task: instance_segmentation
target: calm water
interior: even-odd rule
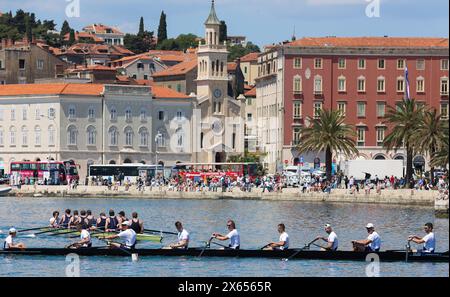
[[[173,223],[180,219],[191,234],[191,246],[202,246],[213,231],[226,233],[226,219],[234,218],[241,235],[241,244],[244,249],[259,248],[268,242],[277,239],[276,225],[281,222],[285,223],[291,240],[291,247],[301,247],[316,236],[322,234],[322,226],[326,223],[331,223],[338,235],[341,250],[347,250],[351,248],[350,240],[366,238],[365,224],[369,222],[374,223],[383,240],[383,249],[403,249],[407,235],[414,233],[422,235],[421,225],[428,221],[434,222],[437,238],[437,251],[447,251],[449,246],[449,222],[444,219],[435,219],[433,209],[427,208],[369,205],[325,204],[290,202],[221,200],[215,201],[171,200],[97,199],[50,199],[42,198],[26,199],[8,198],[2,197],[0,201],[0,228],[3,232],[12,226],[21,228],[42,226],[47,224],[53,210],[74,209],[90,209],[95,213],[111,209],[123,210],[128,214],[136,210],[144,220],[146,228],[155,229],[173,230]],[[86,257],[81,259],[81,276],[120,276],[142,276],[346,276],[365,277],[366,262],[305,260],[301,261],[292,260],[287,262],[273,259],[184,258],[158,257],[141,258],[138,262],[132,262],[130,258]],[[64,257],[24,256],[0,256],[0,276],[65,276],[66,263]],[[394,263],[381,263],[380,276],[449,276],[449,263],[410,263],[396,262]],[[69,238],[42,236],[34,239],[20,238],[30,247],[61,247],[71,242]],[[139,247],[157,248],[162,244],[148,243]],[[166,236],[163,244],[167,244],[175,239]],[[103,244],[94,239],[94,246]]]

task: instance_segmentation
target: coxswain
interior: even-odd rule
[[[9,228],[9,234],[6,238],[4,242],[3,248],[4,250],[13,249],[24,249],[27,247],[22,243],[14,243],[14,238],[15,238],[17,234],[17,230],[15,228],[11,228],[10,230]]]
[[[50,225],[50,227],[54,228],[58,228],[59,226],[59,220],[60,222],[59,215],[59,211],[54,211],[52,215],[52,216],[49,221]]]
[[[59,226],[61,227],[68,228],[70,222],[72,218],[71,211],[70,209],[66,209],[65,212],[61,218],[60,223],[59,221]]]
[[[96,229],[100,230],[103,229],[103,231],[105,230],[107,218],[106,214],[102,212],[99,217],[96,221]]]
[[[287,232],[286,234],[286,228],[284,224],[282,223],[278,225],[277,229],[279,234],[280,234],[279,241],[277,242],[272,242],[267,245],[266,245],[265,249],[268,250],[285,250],[289,248],[289,236]]]
[[[134,249],[136,244],[136,232],[130,228],[130,222],[126,221],[125,221],[121,223],[121,226],[122,230],[120,233],[105,237],[106,240],[120,238],[123,242],[124,243],[108,242],[109,247],[118,248]]]
[[[326,224],[324,228],[325,231],[328,235],[328,237],[326,237],[318,236],[315,240],[315,241],[322,240],[326,242],[327,244],[326,246],[322,246],[321,249],[321,250],[326,251],[336,251],[338,248],[338,238],[336,234],[333,230],[330,224]]]
[[[68,226],[69,229],[75,229],[77,224],[78,225],[81,221],[81,218],[80,218],[78,210],[74,210],[73,213],[73,215],[70,220]]]
[[[212,236],[214,238],[223,241],[230,240],[229,248],[232,249],[240,249],[240,236],[236,228],[235,222],[232,220],[228,220],[227,223],[227,227],[229,231],[228,235],[223,235],[219,233],[213,233]]]
[[[106,220],[105,231],[108,232],[113,231],[117,231],[119,223],[118,224],[118,219],[115,215],[114,209],[109,211],[109,216]]]
[[[176,230],[177,228],[178,233],[177,238],[178,236],[178,242],[170,245],[169,247],[173,249],[187,249],[189,244],[189,234],[187,230],[185,229],[184,228],[181,222],[177,221],[175,224]]]
[[[424,237],[420,237],[416,235],[411,235],[408,237],[408,241],[411,241],[417,244],[423,244],[423,248],[422,248],[421,252],[428,253],[434,253],[435,251],[435,244],[436,244],[435,240],[435,236],[433,230],[433,224],[431,223],[426,223],[424,226],[424,230],[426,234]]]
[[[91,237],[87,224],[83,223],[80,223],[76,225],[76,228],[79,233],[80,231],[80,240],[67,247],[70,248],[75,249],[84,248],[88,248],[92,247]]]
[[[354,251],[379,252],[378,251],[380,250],[381,246],[381,238],[377,232],[376,232],[373,224],[369,222],[366,226],[367,231],[369,234],[367,238],[368,239],[360,240],[356,240],[352,241]]]
[[[144,233],[144,224],[142,220],[138,218],[138,214],[137,212],[133,212],[132,214],[132,218],[130,222],[131,223],[130,228],[134,230],[137,234],[141,234]]]

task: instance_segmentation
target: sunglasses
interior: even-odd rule
[[[227,227],[232,227],[232,225],[227,225]]]

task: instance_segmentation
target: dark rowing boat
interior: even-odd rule
[[[226,249],[222,250],[212,249],[207,249],[202,252],[203,248],[191,248],[174,250],[168,249],[136,249],[131,252],[137,254],[141,257],[152,256],[184,256],[197,257],[201,255],[204,257],[221,257],[244,258],[272,258],[285,259],[289,258],[296,259],[327,260],[333,261],[337,260],[360,261],[372,261],[377,254],[380,261],[397,261],[420,262],[449,262],[449,256],[448,252],[442,253],[419,253],[400,251],[384,251],[376,253],[345,251],[338,251],[330,252],[307,250],[300,251],[295,249],[280,251],[250,250],[236,250]],[[73,253],[83,256],[130,256],[130,252],[119,249],[110,249],[103,247],[93,247],[74,250],[62,248],[31,248],[23,250],[0,250],[0,255],[23,255],[64,256]]]

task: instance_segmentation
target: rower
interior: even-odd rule
[[[142,220],[138,218],[138,214],[137,212],[133,212],[132,214],[132,218],[130,222],[131,223],[130,228],[134,230],[137,234],[141,234],[144,233],[144,224]]]
[[[52,215],[52,219],[51,217],[49,221],[50,223],[50,227],[54,228],[58,228],[59,226],[59,211],[54,211]]]
[[[70,222],[72,218],[71,214],[71,210],[70,209],[66,209],[64,214],[61,219],[58,226],[68,228]]]
[[[289,236],[286,232],[285,229],[286,231],[285,225],[282,223],[278,225],[278,231],[280,234],[279,241],[277,242],[272,242],[268,244],[265,248],[267,250],[285,250],[289,248]]]
[[[80,218],[78,210],[74,210],[73,213],[73,215],[70,220],[68,226],[69,229],[76,228],[76,225],[80,223],[81,222],[81,218]]]
[[[431,223],[426,223],[424,226],[424,230],[426,234],[424,237],[420,237],[415,235],[411,235],[408,237],[408,241],[412,241],[417,244],[423,244],[423,248],[422,248],[421,252],[428,253],[434,253],[435,249],[435,236],[433,230],[433,224]]]
[[[185,229],[184,228],[181,222],[177,221],[175,224],[175,226],[178,232],[178,242],[170,245],[169,247],[173,249],[188,249],[189,241],[189,234],[187,230]]]
[[[88,230],[88,228],[87,224],[82,223],[78,223],[76,227],[78,232],[80,232],[80,239],[79,241],[72,244],[67,248],[71,248],[76,249],[83,248],[88,248],[92,247],[91,236]]]
[[[123,244],[114,242],[108,242],[109,247],[118,248],[135,249],[136,241],[136,232],[130,228],[130,223],[131,222],[125,221],[121,223],[121,226],[122,230],[120,233],[105,237],[105,239],[114,239],[119,238],[125,242]]]
[[[85,224],[87,225],[88,223],[87,218],[87,214],[85,210],[81,210],[80,213],[79,220],[81,224]]]
[[[128,221],[128,219],[127,219],[124,211],[123,210],[119,212],[117,218],[118,222],[118,226],[121,226],[121,223],[125,221]]]
[[[326,224],[324,230],[328,235],[327,239],[326,237],[318,236],[315,241],[320,240],[327,242],[327,244],[326,246],[321,248],[321,250],[326,251],[336,251],[338,248],[338,238],[336,234],[333,230],[330,224]]]
[[[212,236],[214,238],[223,241],[230,240],[229,248],[232,249],[240,249],[240,236],[236,228],[235,222],[232,220],[228,220],[227,223],[227,227],[229,231],[228,235],[223,235],[219,233],[213,233]]]
[[[101,212],[99,217],[96,221],[96,227],[97,229],[101,229],[105,230],[107,218],[105,213]]]
[[[9,234],[6,238],[4,242],[3,248],[4,250],[13,249],[24,249],[27,247],[22,243],[14,243],[14,238],[15,238],[17,234],[17,230],[15,228],[11,228],[10,230],[9,228]]]
[[[377,232],[376,232],[373,224],[369,222],[366,226],[367,231],[369,234],[366,240],[360,240],[352,241],[354,251],[379,252],[381,245],[381,238]]]
[[[118,225],[119,225],[117,217],[116,218],[114,210],[111,209],[109,212],[109,216],[106,220],[105,229],[106,232],[115,231],[118,229]]]
[[[96,220],[94,216],[93,215],[91,210],[87,210],[86,213],[87,216],[86,217],[88,225],[88,228],[93,229],[96,225]]]

